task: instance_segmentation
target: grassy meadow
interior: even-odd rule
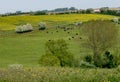
[[[96,20],[99,19],[110,20],[115,17],[113,16],[106,15],[92,14],[84,14],[86,15],[78,14],[75,14],[71,15],[56,15],[48,16],[50,15],[40,16],[16,16],[0,17],[0,30],[1,28],[0,35],[0,47],[1,45],[0,54],[0,67],[6,67],[10,64],[18,63],[22,64],[26,66],[36,66],[38,65],[38,61],[41,55],[43,55],[45,52],[45,42],[51,39],[64,39],[68,42],[70,51],[78,58],[82,59],[82,56],[83,58],[85,54],[87,55],[89,51],[88,49],[88,51],[81,47],[79,43],[83,43],[81,42],[84,41],[79,38],[83,36],[82,35],[79,29],[79,28],[74,29],[69,31],[70,32],[69,34],[67,33],[68,31],[65,31],[61,29],[56,29],[56,26],[73,22],[82,21]],[[31,23],[33,26],[34,27],[34,31],[29,33],[20,34],[16,34],[14,30],[16,26],[20,24],[24,24],[25,23]],[[43,21],[47,23],[47,27],[50,29],[43,31],[38,31],[36,25],[41,21]],[[80,35],[76,35],[77,32]],[[74,39],[72,38],[70,37],[74,37]],[[49,31],[48,32],[48,33],[45,32]],[[71,38],[71,40],[68,39]],[[7,25],[8,23],[8,27]],[[57,31],[59,32],[56,32]]]
[[[45,54],[45,45],[46,41],[53,39],[53,40],[60,39],[64,39],[69,45],[69,51],[74,54],[75,57],[82,61],[84,56],[89,54],[92,50],[83,48],[81,44],[84,42],[84,36],[83,36],[80,28],[76,28],[72,30],[69,30],[65,31],[62,29],[56,28],[58,25],[67,24],[75,22],[83,22],[87,21],[100,19],[107,20],[111,20],[115,17],[113,16],[108,15],[90,14],[71,14],[69,15],[54,15],[34,16],[16,16],[0,17],[0,82],[120,82],[119,77],[120,79],[120,66],[119,68],[111,69],[99,69],[95,68],[91,69],[77,68],[70,68],[64,67],[66,68],[56,67],[42,67],[38,64],[38,60],[39,60],[41,56]],[[25,23],[29,23],[33,25],[34,29],[32,32],[22,33],[24,34],[16,34],[14,30],[16,26],[22,24],[27,24]],[[48,29],[43,31],[39,31],[37,26],[40,21],[45,22],[46,22]],[[9,66],[13,64],[19,64],[23,65],[23,68],[12,68]],[[119,27],[118,25],[118,30],[120,31],[120,25]],[[120,44],[116,47],[120,48]],[[119,31],[119,36],[120,34],[120,32]],[[78,33],[78,35],[75,34]],[[120,37],[119,40],[120,42]]]

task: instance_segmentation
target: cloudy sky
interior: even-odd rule
[[[47,9],[49,10],[57,8],[68,7],[75,7],[79,9],[93,8],[108,7],[120,7],[120,0],[0,0],[0,13],[12,12],[19,11],[31,11],[42,10]]]

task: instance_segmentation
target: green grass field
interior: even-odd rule
[[[69,47],[70,51],[76,55],[77,56],[82,56],[82,55],[84,51],[85,50],[81,48],[78,44],[80,40],[78,36],[76,35],[75,34],[75,33],[79,33],[77,29],[76,29],[73,31],[68,31],[71,33],[69,34],[63,30],[60,29],[58,32],[58,34],[55,29],[49,29],[48,33],[45,32],[47,31],[36,31],[29,33],[21,34],[17,34],[13,32],[15,31],[9,31],[10,34],[6,34],[9,32],[6,33],[6,31],[2,34],[4,34],[0,39],[0,44],[1,42],[0,46],[2,47],[0,50],[1,54],[0,52],[0,67],[5,67],[10,64],[18,63],[22,64],[26,66],[33,66],[38,64],[38,61],[41,55],[43,55],[45,52],[45,46],[44,46],[46,41],[53,39],[64,39],[69,43]],[[76,39],[72,39],[71,37],[73,36],[77,38]],[[68,39],[71,38],[71,40]]]
[[[4,17],[0,17],[0,82],[119,82],[120,74],[120,67],[113,69],[105,69],[93,68],[89,69],[85,68],[75,68],[47,67],[42,67],[38,64],[38,60],[39,60],[41,56],[45,54],[45,45],[46,41],[53,39],[55,40],[58,39],[64,39],[69,45],[69,51],[74,54],[74,56],[80,60],[81,61],[85,55],[87,55],[91,53],[91,51],[92,50],[83,48],[81,44],[84,42],[84,36],[83,36],[80,28],[76,28],[72,30],[66,31],[62,29],[56,29],[55,27],[59,25],[64,24],[70,23],[84,21],[82,22],[93,20],[102,19],[106,20],[110,20],[114,18],[114,16],[105,15],[91,14],[83,14],[85,15],[79,14],[74,14],[70,15],[54,15],[50,16],[46,15],[47,16],[16,16]],[[14,30],[16,26],[21,24],[25,24],[26,23],[31,23],[35,29],[31,32],[21,34],[17,34]],[[48,29],[44,31],[39,31],[37,27],[36,28],[37,24],[41,21],[46,22],[47,24]],[[23,65],[23,68],[19,67],[16,66],[19,65]],[[18,64],[15,66],[10,67],[10,66],[16,64]],[[118,44],[118,48],[120,49],[120,44]],[[118,28],[119,32],[120,30],[120,25]],[[120,41],[120,37],[118,40]],[[78,35],[75,34],[78,33]],[[119,34],[120,36],[120,31]],[[82,39],[79,38],[81,37]],[[70,38],[71,40],[68,39]]]
[[[87,50],[83,48],[80,44],[85,40],[79,38],[83,36],[82,35],[79,29],[77,28],[73,30],[69,30],[70,34],[67,33],[68,31],[65,32],[64,30],[60,29],[57,30],[60,32],[56,32],[55,26],[62,24],[60,23],[64,24],[77,21],[84,21],[101,19],[108,20],[115,18],[113,16],[92,14],[78,15],[80,14],[74,14],[72,15],[57,15],[47,16],[49,15],[43,16],[16,16],[4,17],[0,17],[0,29],[1,27],[2,31],[0,31],[0,67],[6,67],[11,64],[22,64],[25,66],[31,67],[32,66],[38,66],[38,61],[40,58],[45,52],[45,42],[51,39],[65,39],[68,43],[70,52],[74,54],[75,56],[76,57],[81,59],[86,55],[90,53],[90,50]],[[43,21],[47,22],[48,24],[48,26],[49,29],[48,30],[44,31],[39,31],[38,32],[37,27],[34,27],[35,30],[33,32],[21,34],[16,34],[14,30],[9,30],[15,28],[15,24],[18,24],[22,22],[20,21],[29,22],[33,24],[33,26],[36,26],[38,22]],[[8,23],[9,25],[9,27],[6,26],[4,27],[5,22],[7,26]],[[77,32],[80,35],[76,35]],[[73,39],[70,37],[76,37]],[[46,33],[46,31],[50,32],[48,33]],[[71,38],[72,39],[70,41],[69,38]],[[50,29],[49,27],[53,27],[51,28]]]

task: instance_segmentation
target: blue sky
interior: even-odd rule
[[[72,7],[72,6],[77,8],[79,9],[94,8],[107,7],[105,6],[110,7],[120,7],[120,0],[0,0],[0,13],[12,12],[19,11],[31,11],[42,10],[47,9],[49,10],[57,8],[68,7]]]

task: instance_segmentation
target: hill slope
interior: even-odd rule
[[[45,15],[41,16],[43,15],[39,16],[14,16],[4,17],[0,17],[0,30],[11,30],[13,29],[18,25],[29,23],[30,23],[34,26],[35,26],[41,21],[47,22],[46,23],[50,26],[54,26],[52,25],[58,24],[64,22],[64,23],[67,22],[67,23],[72,22],[86,21],[99,19],[110,20],[114,18],[114,16],[105,15],[95,14],[68,14],[70,15],[66,14],[68,15]]]

